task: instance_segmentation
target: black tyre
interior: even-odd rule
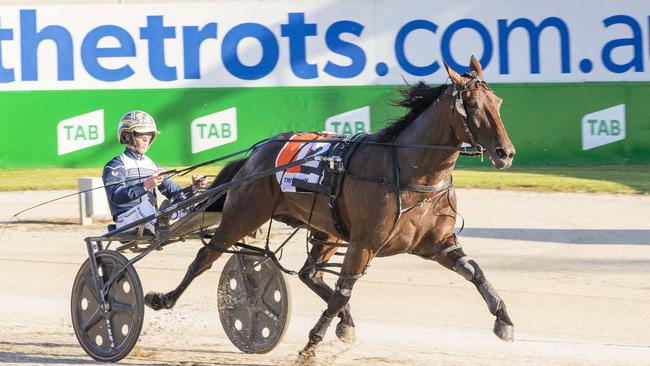
[[[217,300],[220,319],[225,332],[230,340],[237,348],[246,353],[268,353],[281,341],[288,326],[290,311],[290,294],[284,275],[272,262],[256,256],[232,255],[227,262],[220,277]]]
[[[144,315],[144,307],[142,286],[136,271],[130,264],[110,286],[107,291],[106,298],[109,305],[108,309],[102,309],[99,292],[95,290],[89,260],[86,260],[79,270],[74,281],[71,298],[71,306],[72,322],[75,333],[80,344],[87,354],[94,359],[103,362],[116,362],[128,355],[138,340],[142,327]],[[99,276],[98,281],[100,288],[120,270],[126,266],[128,261],[126,257],[114,251],[101,251],[96,254]]]

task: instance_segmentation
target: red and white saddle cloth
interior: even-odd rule
[[[330,139],[338,137],[337,135],[324,132],[319,133],[300,133],[292,135],[289,140],[301,140],[294,142],[287,142],[282,148],[276,158],[275,166],[278,167],[309,156],[321,155],[325,155],[330,148],[334,145],[332,142],[320,142],[317,140],[326,139]],[[286,170],[277,172],[276,175],[278,182],[283,192],[295,192],[306,191],[303,189],[297,188],[294,182],[297,181],[318,185],[322,182],[324,176],[323,171],[323,164],[318,161],[310,161],[301,165],[292,167]]]

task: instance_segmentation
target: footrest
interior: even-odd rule
[[[111,240],[117,240],[121,242],[132,241],[150,241],[156,238],[156,235],[149,230],[144,228],[144,224],[124,232],[115,234],[111,236]],[[108,233],[116,230],[116,224],[109,224],[107,227]]]

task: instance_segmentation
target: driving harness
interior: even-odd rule
[[[349,228],[342,222],[338,202],[344,180],[347,176],[356,181],[364,181],[382,185],[395,190],[400,203],[398,217],[405,211],[401,209],[401,199],[399,195],[402,190],[420,193],[433,193],[449,189],[454,185],[451,177],[445,181],[432,185],[401,184],[399,177],[399,167],[397,163],[397,148],[393,148],[395,169],[394,182],[389,182],[388,178],[384,177],[371,178],[354,175],[346,169],[357,147],[370,135],[366,133],[361,133],[348,138],[343,138],[327,151],[317,167],[301,166],[301,172],[322,175],[321,183],[312,183],[297,179],[294,179],[292,184],[301,192],[311,192],[323,194],[328,197],[328,203],[331,213],[333,225],[342,239],[349,242],[350,236]]]
[[[316,168],[301,165],[301,172],[317,174],[323,178],[317,183],[306,182],[295,178],[292,183],[299,191],[319,193],[328,196],[328,204],[330,208],[333,224],[340,237],[349,242],[350,236],[349,228],[342,222],[338,206],[338,200],[343,182],[347,175],[352,179],[380,184],[394,190],[397,196],[398,208],[395,224],[407,209],[402,209],[401,190],[422,193],[433,193],[447,190],[453,187],[453,177],[433,185],[401,184],[397,155],[398,147],[408,147],[396,144],[394,140],[390,143],[393,153],[394,166],[393,183],[385,177],[374,178],[357,176],[351,173],[347,169],[348,164],[355,150],[370,135],[366,133],[360,133],[348,138],[343,137],[324,153],[324,157]],[[469,138],[472,146],[482,154],[483,148],[473,134],[468,124],[467,115],[462,96],[462,92],[468,90],[468,83],[475,80],[491,90],[475,71],[464,74],[471,79],[463,85],[456,86],[453,95],[455,99],[452,109],[462,117],[464,131]],[[456,249],[455,245],[446,250],[445,252]]]

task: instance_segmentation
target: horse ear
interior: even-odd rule
[[[480,79],[484,80],[482,67],[478,59],[473,55],[471,56],[470,65],[470,69],[476,72]]]
[[[444,61],[443,62],[444,66],[453,84],[458,85],[462,84],[462,80],[460,75],[457,72],[450,68],[448,64]]]

